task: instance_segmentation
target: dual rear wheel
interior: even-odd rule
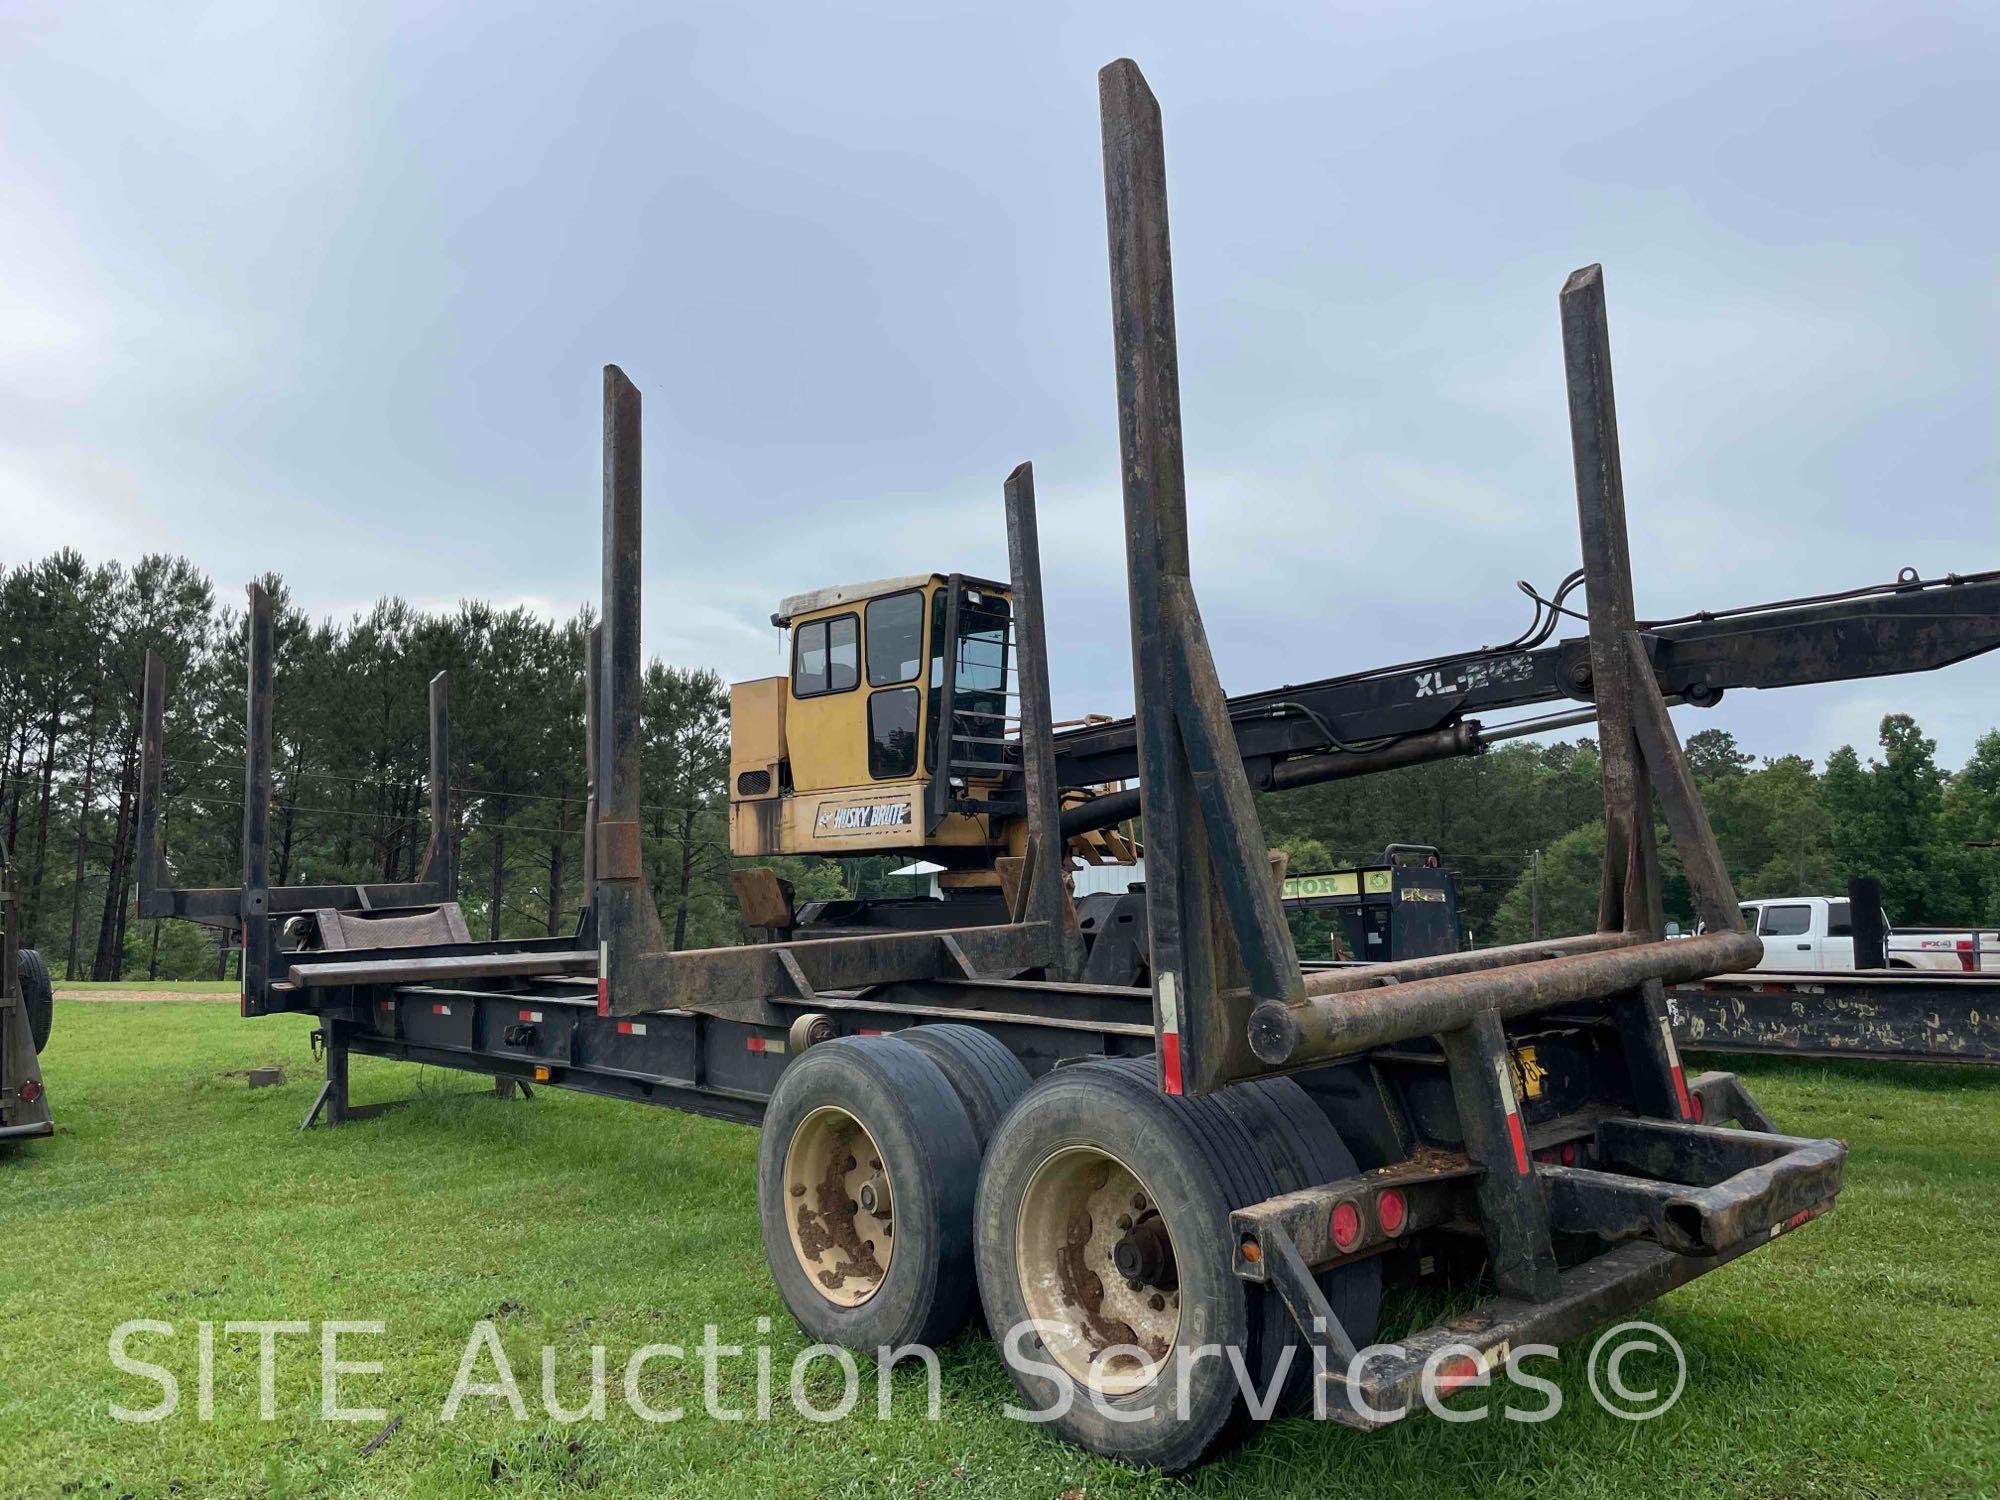
[[[1091,1062],[1058,1069],[1034,1084],[1000,1042],[970,1027],[940,1026],[816,1045],[787,1069],[772,1097],[759,1159],[759,1197],[767,1256],[782,1296],[807,1335],[868,1353],[951,1338],[982,1308],[1025,1409],[1086,1450],[1142,1466],[1177,1472],[1195,1466],[1257,1418],[1294,1406],[1308,1386],[1312,1363],[1280,1299],[1233,1274],[1228,1214],[1237,1207],[1354,1173],[1354,1161],[1317,1105],[1291,1080],[1263,1080],[1199,1100],[1166,1096],[1156,1087],[1151,1059]],[[1374,1336],[1380,1267],[1365,1261],[1321,1280],[1335,1310],[1358,1343]]]

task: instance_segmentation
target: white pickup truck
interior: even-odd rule
[[[1847,898],[1789,897],[1740,902],[1747,928],[1763,939],[1764,957],[1757,967],[1763,970],[1853,971],[1855,964],[1851,906]],[[1889,929],[1885,940],[1888,967],[1947,971],[2000,970],[2000,933],[1993,930]]]

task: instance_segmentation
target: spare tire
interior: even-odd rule
[[[52,984],[45,962],[36,950],[22,949],[19,954],[18,971],[23,1001],[26,1009],[35,1050],[38,1055],[44,1048],[51,1033],[53,1008]]]

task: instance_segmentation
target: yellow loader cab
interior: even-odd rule
[[[1025,838],[1017,791],[1003,786],[1010,765],[1019,765],[1011,599],[1006,585],[962,575],[926,574],[823,589],[785,599],[771,622],[788,633],[788,675],[737,683],[731,689],[730,831],[732,853],[741,856],[919,853],[946,867],[945,886],[990,885],[993,861]]]

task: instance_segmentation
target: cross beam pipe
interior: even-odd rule
[[[1274,1066],[1293,1066],[1341,1058],[1416,1035],[1434,1035],[1460,1030],[1485,1012],[1504,1019],[1534,1011],[1603,1000],[1633,991],[1649,981],[1676,983],[1751,967],[1762,958],[1762,941],[1746,933],[1724,932],[1593,952],[1394,984],[1371,991],[1309,994],[1303,1006],[1259,1005],[1249,1026],[1251,1046],[1261,1060]]]
[[[1473,973],[1582,953],[1601,952],[1639,945],[1641,935],[1618,931],[1437,955],[1386,964],[1313,971],[1304,977],[1307,996],[1328,996],[1406,984],[1451,975]]]

